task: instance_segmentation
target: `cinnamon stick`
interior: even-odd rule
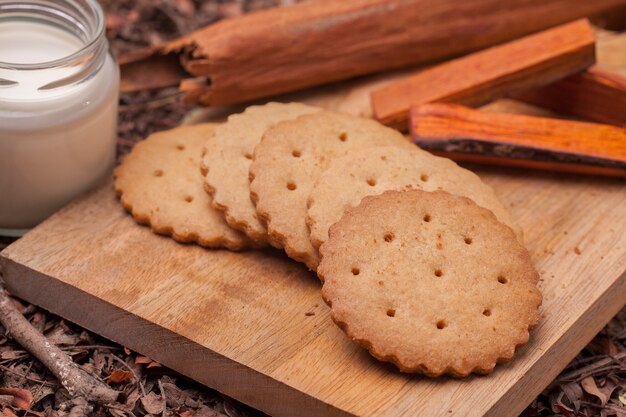
[[[626,178],[626,129],[608,125],[529,116],[486,112],[454,104],[436,103],[411,107],[410,125],[412,138],[422,148],[457,160],[500,165],[510,167],[521,167],[564,172],[605,175]]]
[[[187,100],[208,105],[240,102],[287,92],[362,75],[434,61],[487,47],[588,15],[598,13],[626,3],[626,0],[508,0],[505,8],[500,0],[356,0],[349,1],[313,0],[287,7],[267,10],[221,21],[173,42],[128,56],[121,57],[123,92],[179,84],[183,79]]]
[[[584,119],[621,126],[626,126],[626,77],[603,70],[597,67],[592,67],[586,71],[571,76],[539,89],[526,92],[513,98],[561,113],[572,115]]]
[[[583,19],[478,52],[438,65],[375,91],[370,95],[374,116],[383,123],[405,130],[410,106],[437,101],[453,102],[470,106],[478,106],[509,95],[548,84],[589,67],[595,60],[595,36],[589,22]]]

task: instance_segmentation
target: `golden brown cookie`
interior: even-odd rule
[[[248,172],[255,146],[259,143],[265,130],[277,122],[296,118],[301,115],[320,111],[317,108],[298,103],[272,103],[248,107],[243,113],[231,115],[226,123],[216,127],[214,137],[207,141],[203,158],[203,169],[205,173],[205,188],[212,197],[212,205],[222,212],[228,224],[232,227],[242,231],[259,246],[267,244],[267,231],[264,225],[258,220],[255,208],[250,199]]]
[[[363,197],[382,193],[387,190],[401,190],[411,188],[422,189],[426,191],[443,190],[453,194],[470,198],[480,206],[491,210],[499,220],[513,229],[521,240],[521,230],[514,222],[510,213],[497,198],[492,188],[481,181],[478,176],[446,158],[437,157],[418,149],[409,151],[395,147],[372,147],[353,151],[342,157],[334,159],[318,180],[308,199],[307,223],[310,229],[310,237],[314,247],[318,248],[327,239],[329,227],[340,219],[346,209],[358,205]]]
[[[416,148],[397,131],[384,126],[375,121],[345,114],[323,111],[280,123],[267,130],[254,152],[253,161],[250,167],[250,186],[251,196],[256,205],[257,214],[267,225],[270,242],[273,246],[284,249],[291,258],[305,263],[311,270],[315,270],[319,262],[319,256],[309,239],[309,231],[305,221],[307,208],[306,202],[316,180],[333,158],[361,148],[375,146],[400,146],[407,150]]]
[[[115,171],[115,189],[120,196],[122,205],[129,211],[138,223],[148,225],[157,233],[171,236],[175,240],[181,242],[194,242],[207,247],[223,247],[233,250],[239,250],[250,246],[251,242],[241,232],[231,229],[225,222],[220,212],[211,206],[211,197],[203,190],[203,181],[200,169],[201,152],[207,140],[213,133],[216,124],[202,124],[181,127],[153,134],[143,141],[138,143]]]
[[[324,283],[322,292],[325,300],[332,308],[332,318],[352,340],[369,350],[372,355],[380,360],[394,363],[401,371],[422,373],[431,376],[446,374],[457,376],[490,372],[498,362],[508,361],[513,357],[516,347],[528,342],[529,331],[539,320],[538,308],[542,297],[537,287],[538,275],[525,248],[519,243],[511,229],[498,221],[491,211],[480,207],[468,198],[455,196],[442,191],[409,190],[405,191],[388,191],[380,195],[365,197],[357,207],[348,210],[340,220],[331,227],[329,239],[321,246],[322,260],[317,272]]]

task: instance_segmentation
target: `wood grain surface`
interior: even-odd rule
[[[431,103],[411,107],[410,131],[412,139],[423,149],[461,161],[485,161],[489,158],[500,159],[498,165],[530,168],[587,174],[597,174],[626,178],[626,129],[612,125],[506,113],[496,113],[473,109],[456,104],[442,103]]]
[[[391,69],[436,61],[501,43],[563,23],[625,5],[626,0],[508,0],[504,6],[501,0],[353,0],[349,1],[313,0],[298,3],[289,7],[275,8],[221,21],[176,40],[123,58],[121,88],[125,91],[174,85],[183,79],[180,86],[188,101],[212,105],[241,102]]]
[[[329,311],[320,297],[320,284],[315,276],[277,252],[231,253],[178,244],[135,224],[118,204],[109,185],[60,212],[2,253],[2,271],[11,292],[156,360],[203,383],[276,416],[388,416],[439,415],[480,416],[516,416],[624,304],[626,291],[626,192],[623,182],[503,171],[482,172],[523,227],[533,259],[542,276],[543,320],[512,363],[497,368],[493,375],[460,380],[401,375],[390,366],[378,363],[365,351],[352,344],[330,320]]]
[[[528,91],[514,98],[562,113],[585,119],[622,126],[626,126],[626,77],[593,66],[589,70],[574,75],[557,82],[536,90]]]
[[[595,36],[588,20],[585,19],[569,23],[458,58],[432,67],[374,91],[371,96],[374,117],[383,123],[406,131],[410,106],[440,101],[451,102],[472,106],[480,106],[496,99],[531,89],[541,87],[585,69],[595,62]]]
[[[540,275],[543,294],[542,322],[532,333],[530,343],[520,349],[513,362],[497,367],[492,375],[459,380],[447,378],[431,379],[398,373],[390,366],[376,362],[363,350],[352,344],[330,320],[329,311],[320,298],[320,283],[315,276],[277,251],[233,253],[178,244],[135,224],[118,204],[109,184],[60,211],[0,254],[0,269],[11,292],[149,357],[194,379],[275,416],[516,416],[626,302],[626,190],[625,181],[473,166],[479,175],[493,187],[524,230],[525,240]],[[368,79],[285,97],[364,115],[370,110],[368,98],[372,89],[392,80],[394,76]],[[625,68],[626,39],[608,35],[601,50],[607,66],[619,70]],[[505,100],[487,107],[492,111],[518,111],[546,114],[535,108]],[[212,109],[195,116],[196,120],[216,119],[237,108]]]

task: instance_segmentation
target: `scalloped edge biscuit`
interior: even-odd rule
[[[382,193],[387,190],[422,189],[426,191],[443,190],[455,195],[468,197],[479,205],[492,211],[500,221],[513,229],[521,243],[522,231],[515,223],[510,212],[498,199],[493,189],[472,172],[459,166],[450,159],[438,157],[418,149],[409,151],[395,147],[373,147],[354,151],[347,155],[333,160],[320,177],[308,198],[307,225],[309,226],[311,242],[317,249],[328,237],[328,230],[332,224],[339,220],[346,209],[358,205],[363,197]]]
[[[278,248],[283,248],[292,259],[305,263],[311,270],[315,270],[319,262],[318,250],[311,244],[306,223],[307,200],[316,180],[333,158],[344,155],[348,152],[365,147],[386,145],[402,147],[406,149],[417,149],[416,145],[406,140],[402,134],[373,120],[336,112],[322,111],[279,123],[267,130],[260,143],[256,146],[250,168],[250,196],[256,207],[257,214],[267,226],[270,244]]]
[[[348,210],[340,220],[331,227],[329,240],[321,246],[322,261],[317,271],[323,282],[322,296],[331,309],[331,318],[353,341],[365,348],[377,359],[395,364],[403,372],[420,373],[433,377],[446,374],[461,378],[473,373],[483,374],[491,372],[497,363],[511,360],[517,347],[528,342],[530,330],[538,323],[541,294],[537,288],[538,276],[527,251],[517,240],[512,230],[499,222],[491,211],[480,207],[468,198],[455,196],[442,191],[409,190],[405,191],[388,191],[380,195],[365,197],[357,207]]]
[[[200,161],[202,149],[208,137],[212,135],[216,124],[201,124],[179,127],[174,129],[155,133],[138,143],[114,171],[114,187],[123,206],[139,224],[147,225],[156,233],[169,236],[178,242],[187,243],[193,242],[205,247],[214,248],[227,248],[231,250],[241,250],[252,246],[252,242],[241,233],[228,227],[220,212],[211,207],[211,197],[204,191],[202,176],[200,170]]]
[[[281,121],[293,119],[301,115],[317,112],[322,109],[298,103],[281,103],[271,102],[266,104],[247,107],[242,113],[230,115],[226,123],[216,127],[214,136],[206,142],[202,160],[202,167],[205,178],[205,189],[211,195],[213,207],[222,212],[225,219],[230,226],[244,233],[259,246],[267,245],[267,230],[264,224],[258,219],[254,205],[250,199],[248,172],[255,146],[259,143],[264,132],[271,126]]]

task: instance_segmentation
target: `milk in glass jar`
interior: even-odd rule
[[[46,0],[14,1],[0,0],[0,235],[19,235],[36,225],[76,196],[90,189],[109,176],[115,160],[115,147],[119,75],[118,66],[109,52],[104,30],[104,14],[95,0]]]

